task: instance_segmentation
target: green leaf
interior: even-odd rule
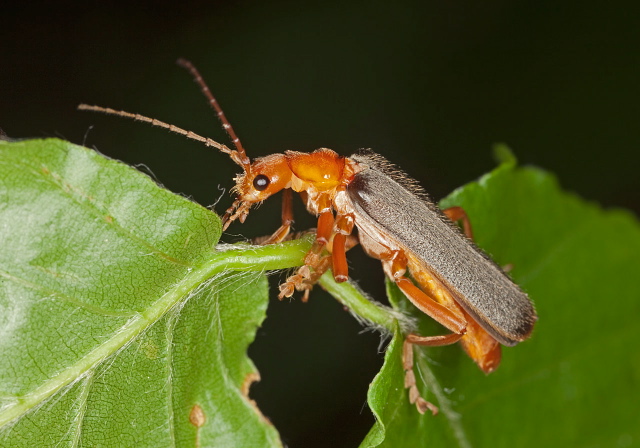
[[[530,294],[540,317],[531,339],[513,348],[504,348],[502,363],[495,373],[485,376],[457,346],[416,350],[416,361],[424,397],[440,407],[438,416],[420,415],[407,402],[407,393],[402,389],[401,336],[396,332],[385,357],[385,365],[372,384],[369,394],[370,407],[379,419],[361,446],[505,447],[576,446],[633,446],[640,438],[640,356],[634,342],[640,313],[640,289],[636,280],[640,263],[640,226],[631,214],[621,210],[605,210],[561,189],[553,175],[539,169],[515,167],[515,158],[502,148],[499,152],[504,163],[493,172],[457,190],[442,202],[443,208],[458,204],[465,208],[472,222],[477,243],[501,265],[512,264],[511,276]],[[426,334],[440,334],[445,331],[422,316],[419,328]],[[402,309],[412,309],[395,287],[390,287],[390,299]]]
[[[277,433],[245,395],[257,372],[245,353],[266,313],[267,293],[263,271],[299,266],[310,245],[310,238],[269,247],[216,246],[220,233],[219,219],[210,211],[158,187],[149,178],[120,163],[103,158],[95,152],[56,140],[0,144],[0,427],[0,446],[281,446]],[[504,164],[487,176],[454,192],[442,205],[462,205],[470,215],[478,243],[501,264],[513,264],[512,275],[535,301],[540,318],[531,340],[504,351],[502,366],[494,373],[485,377],[458,346],[416,350],[416,364],[423,396],[440,407],[439,416],[419,415],[406,396],[401,356],[403,338],[398,313],[368,301],[352,284],[336,284],[328,272],[319,283],[352,311],[355,316],[391,334],[383,368],[373,381],[367,397],[377,421],[361,446],[629,446],[640,437],[640,418],[637,410],[640,358],[633,347],[640,294],[634,281],[640,261],[640,229],[634,217],[620,210],[606,211],[560,190],[553,176],[538,169],[516,167],[516,160],[505,146],[495,151]],[[388,285],[390,302],[398,309],[411,314],[413,309],[394,285]],[[417,316],[422,334],[435,334],[444,330],[423,316]]]
[[[265,278],[256,272],[299,265],[310,244],[306,239],[273,247],[216,249],[221,222],[213,213],[186,199],[160,188],[144,174],[89,150],[54,139],[16,143],[0,142],[0,371],[0,445],[9,447],[34,446],[280,446],[279,435],[245,395],[257,372],[245,353],[266,313],[267,287]]]

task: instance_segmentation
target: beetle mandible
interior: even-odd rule
[[[179,58],[178,63],[192,74],[232,140],[235,149],[168,124],[136,114],[82,104],[78,108],[123,116],[165,128],[216,148],[227,154],[243,170],[235,179],[236,199],[223,217],[223,231],[235,220],[244,222],[252,206],[283,190],[282,225],[263,244],[281,242],[289,236],[293,222],[292,191],[300,193],[305,200],[307,210],[318,218],[316,237],[303,266],[280,286],[279,298],[290,297],[296,290],[303,291],[305,301],[313,284],[330,267],[336,281],[343,282],[349,278],[345,251],[358,241],[367,254],[381,261],[385,273],[417,308],[444,326],[451,333],[435,336],[407,335],[403,352],[403,363],[411,401],[422,414],[428,409],[435,413],[437,408],[420,397],[413,372],[413,344],[428,346],[448,345],[460,341],[465,351],[486,374],[496,369],[501,359],[500,344],[512,346],[530,337],[537,315],[527,295],[473,242],[470,221],[461,207],[453,207],[441,211],[415,182],[382,157],[368,150],[345,158],[325,147],[309,153],[290,151],[250,160],[232,127],[198,71],[189,61]],[[462,221],[464,232],[456,225],[455,221]],[[351,234],[355,227],[358,231],[357,239]],[[413,279],[406,277],[407,269]]]

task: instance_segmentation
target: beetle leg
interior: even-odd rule
[[[466,212],[462,207],[458,206],[454,206],[443,210],[443,213],[452,221],[462,221],[463,229],[464,233],[469,239],[473,240],[473,233],[470,221],[468,216]]]
[[[334,219],[332,211],[326,211],[321,213],[320,212],[316,233],[316,241],[320,249],[328,243],[331,237],[332,232],[334,224]]]
[[[308,300],[310,292],[316,282],[331,266],[331,258],[329,254],[314,256],[312,264],[308,264],[310,252],[305,259],[305,264],[298,269],[294,275],[288,277],[286,281],[279,286],[280,293],[278,297],[281,301],[285,297],[291,297],[295,291],[303,291],[302,301],[306,303]]]
[[[406,338],[403,344],[403,349],[402,360],[405,373],[404,387],[409,390],[409,397],[410,403],[415,404],[418,411],[423,414],[428,410],[430,410],[434,416],[438,413],[438,408],[434,405],[423,398],[420,393],[417,387],[415,375],[413,368],[414,366],[414,361],[413,344]]]
[[[428,272],[415,269],[412,272],[413,279],[420,287],[424,291],[431,297],[435,298],[440,304],[451,310],[455,309],[463,316],[467,323],[466,332],[460,339],[460,343],[465,351],[481,369],[484,372],[488,374],[497,368],[500,362],[501,356],[501,348],[499,343],[456,303],[454,299],[450,295],[439,289],[437,284]],[[437,339],[425,338],[427,339],[417,340],[415,335],[410,335],[408,339],[412,339],[419,345],[443,345],[437,343]]]
[[[346,258],[346,240],[352,231],[355,223],[353,215],[349,214],[337,216],[335,227],[335,234],[332,246],[332,259],[334,279],[338,282],[345,282],[348,278],[348,266]]]
[[[313,266],[319,262],[320,255],[330,240],[334,223],[333,213],[330,211],[325,211],[319,214],[318,225],[316,231],[316,238],[311,248],[305,258],[305,265]]]
[[[437,336],[421,336],[414,334],[407,335],[403,348],[403,367],[405,371],[405,388],[409,389],[409,398],[411,403],[415,403],[419,412],[423,414],[428,408],[435,415],[437,408],[432,404],[422,398],[416,385],[415,376],[413,369],[413,345],[438,346],[452,344],[461,339],[466,332],[467,322],[462,312],[456,307],[450,309],[437,302],[410,281],[405,275],[408,262],[407,258],[401,250],[390,251],[378,254],[386,274],[395,282],[405,295],[415,306],[454,333]]]
[[[284,189],[282,199],[282,224],[272,235],[265,240],[258,243],[258,244],[263,245],[278,243],[284,241],[290,233],[291,227],[294,221],[293,218],[292,193],[291,189]]]
[[[488,374],[497,368],[500,362],[501,356],[501,348],[499,343],[456,303],[452,297],[437,290],[431,277],[426,271],[413,270],[412,275],[417,284],[431,296],[436,298],[441,304],[450,310],[456,309],[467,323],[466,328],[466,333],[459,338],[462,346],[465,351],[481,369],[484,372]],[[415,344],[430,346],[445,345],[446,338],[441,343],[437,337],[423,337],[409,334],[408,339]]]
[[[406,341],[412,344],[433,347],[450,345],[460,340],[464,335],[460,333],[452,333],[444,335],[434,336],[422,336],[412,333],[407,336]]]
[[[308,278],[305,279],[305,284],[308,284],[308,289],[306,286],[304,289],[307,294],[311,289],[312,287],[327,270],[331,267],[335,271],[335,262],[333,258],[334,257],[336,245],[334,236],[332,253],[324,255],[317,267],[313,269]],[[342,251],[345,252],[356,246],[359,242],[356,236],[352,235],[346,235],[342,244]],[[304,297],[302,301],[306,301]],[[335,277],[335,272],[334,273],[334,279]]]
[[[405,295],[415,306],[454,333],[464,334],[466,329],[466,319],[461,314],[438,303],[413,284],[408,278],[402,276],[395,280],[396,283]]]
[[[316,231],[316,238],[311,248],[305,256],[304,265],[297,270],[295,274],[287,278],[287,280],[279,286],[280,292],[278,297],[281,301],[285,297],[291,297],[296,289],[300,289],[302,284],[310,277],[311,272],[321,268],[322,260],[322,252],[326,247],[330,239],[334,222],[333,213],[329,210],[324,210],[320,215],[318,219],[318,227]]]
[[[405,276],[407,265],[407,259],[402,251],[393,251],[382,260],[385,271],[390,278],[394,281],[409,300],[420,310],[434,319],[453,332],[459,334],[464,334],[466,329],[466,320],[458,309],[451,309],[444,306],[437,302],[415,285]]]
[[[280,285],[280,293],[278,297],[281,301],[284,297],[291,297],[295,290],[303,292],[302,302],[308,301],[310,291],[318,280],[326,271],[332,267],[332,254],[326,252],[317,255],[310,251],[305,259],[305,265],[299,268],[295,274],[287,278],[285,282]],[[358,238],[352,235],[347,235],[344,247],[346,252],[358,244]]]

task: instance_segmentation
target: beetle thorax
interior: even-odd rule
[[[327,148],[322,148],[310,153],[287,151],[285,154],[292,173],[291,187],[295,192],[306,193],[306,205],[309,212],[316,215],[332,208],[335,195],[344,188],[353,174],[352,164],[350,160]]]

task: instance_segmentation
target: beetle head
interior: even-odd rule
[[[257,159],[251,164],[242,162],[231,155],[232,159],[242,167],[244,172],[235,177],[236,184],[232,191],[237,194],[236,200],[226,212],[223,218],[223,231],[237,218],[240,222],[244,222],[252,205],[263,201],[272,195],[289,186],[292,174],[284,154],[274,154]]]

